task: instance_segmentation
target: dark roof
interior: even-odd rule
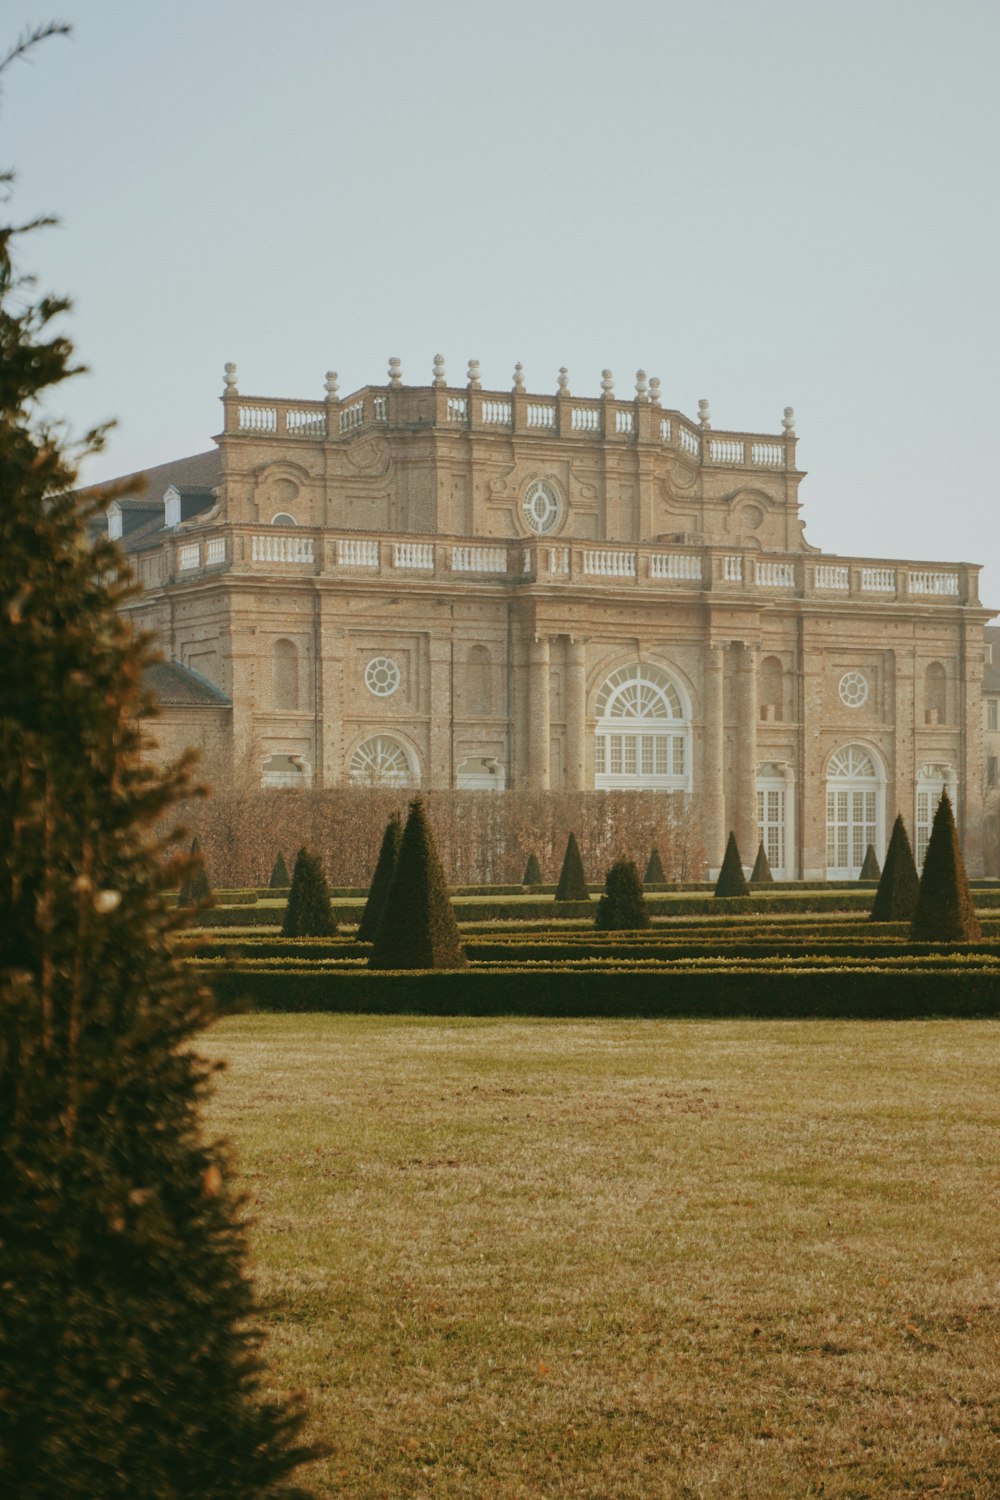
[[[221,472],[221,457],[219,449],[215,448],[207,452],[175,460],[86,487],[80,493],[89,496],[108,486],[136,481],[141,483],[136,498],[161,503],[164,492],[172,484],[181,490],[202,488],[209,489],[219,483]]]
[[[984,677],[983,688],[986,693],[1000,693],[1000,626],[985,626],[984,631],[986,643],[992,646],[993,663],[987,663],[984,668]]]
[[[145,669],[143,676],[143,686],[153,693],[163,706],[232,707],[231,700],[198,672],[175,661],[155,663]]]

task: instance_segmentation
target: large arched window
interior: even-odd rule
[[[299,687],[298,652],[294,643],[287,639],[278,639],[273,642],[272,653],[272,700],[274,708],[280,710],[296,710],[299,706]]]
[[[677,685],[664,670],[646,663],[625,666],[609,676],[596,694],[595,787],[599,789],[630,788],[656,788],[690,791],[690,718]]]
[[[838,750],[831,756],[827,771],[826,788],[826,811],[827,879],[857,880],[869,844],[875,846],[877,857],[882,858],[884,835],[884,774],[873,752],[861,745],[851,744]]]
[[[376,735],[362,742],[354,751],[351,757],[349,771],[351,781],[368,786],[406,786],[419,784],[419,777],[407,751],[399,741],[388,735]]]
[[[936,811],[942,794],[946,789],[953,798],[955,778],[951,768],[945,765],[928,763],[923,765],[918,772],[916,784],[915,837],[914,856],[918,869],[922,868]]]
[[[776,879],[789,879],[794,863],[793,817],[794,802],[788,767],[771,762],[757,765],[756,780],[757,817],[759,839],[764,846],[772,876]]]
[[[947,680],[945,668],[941,662],[932,662],[925,670],[925,722],[929,724],[942,724],[947,722]]]

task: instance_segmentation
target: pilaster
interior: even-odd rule
[[[580,638],[568,638],[566,646],[565,714],[566,722],[565,771],[565,788],[570,791],[584,790],[586,775],[586,645]]]
[[[702,777],[703,795],[701,799],[703,836],[710,878],[721,868],[726,838],[726,819],[724,777],[724,709],[723,686],[724,659],[722,646],[709,644],[705,650],[704,686],[703,758]]]
[[[549,695],[550,645],[548,637],[536,638],[529,642],[528,659],[528,784],[533,791],[548,791],[550,783],[550,699]]]

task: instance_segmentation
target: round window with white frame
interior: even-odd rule
[[[869,684],[865,675],[859,671],[853,670],[845,673],[841,678],[838,687],[839,694],[842,701],[849,708],[859,708],[867,701],[869,694]]]
[[[377,697],[389,697],[400,687],[401,677],[399,666],[392,658],[380,656],[371,659],[366,665],[364,677],[368,690]]]
[[[354,751],[350,759],[349,774],[351,781],[359,785],[399,787],[418,784],[419,779],[403,746],[391,736],[377,735],[362,742]]]
[[[545,535],[551,533],[558,525],[562,516],[562,503],[554,487],[545,481],[536,480],[529,485],[523,498],[522,508],[527,527],[537,535]]]
[[[620,668],[606,679],[597,693],[595,706],[597,719],[594,746],[594,784],[596,789],[656,788],[681,791],[691,791],[690,716],[676,684],[665,670],[647,663],[637,663]]]

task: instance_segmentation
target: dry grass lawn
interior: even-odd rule
[[[310,1479],[317,1495],[355,1497],[586,1497],[590,1500],[657,1500],[662,1497],[1000,1496],[1000,1025],[983,1021],[906,1023],[449,1020],[315,1016],[246,1016],[217,1026],[205,1049],[229,1059],[210,1112],[210,1128],[231,1138],[255,1219],[253,1246],[276,1385],[307,1393],[313,1435],[328,1446]]]

